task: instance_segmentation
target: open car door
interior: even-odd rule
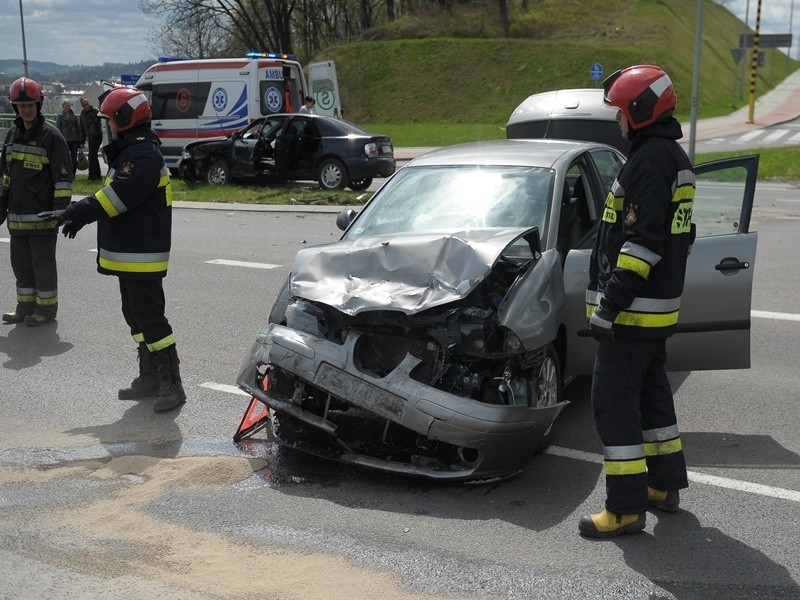
[[[755,155],[721,160],[695,166],[696,189],[692,218],[697,234],[688,261],[677,332],[668,341],[668,370],[677,371],[750,368],[750,324],[751,300],[758,233],[749,230],[756,183],[759,157]]]
[[[696,239],[689,255],[677,331],[668,341],[667,370],[674,371],[750,368],[750,313],[757,235],[749,229],[757,177],[758,155],[721,160],[695,166],[696,188],[692,219],[696,227]],[[578,333],[586,329],[585,292],[588,283],[591,249],[570,250],[564,265],[565,292],[567,299],[567,353],[566,376],[591,375],[597,343],[589,337],[579,337]]]

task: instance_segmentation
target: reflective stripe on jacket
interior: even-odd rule
[[[613,324],[616,335],[632,337],[666,337],[672,334],[678,321],[687,258],[694,234],[691,218],[695,189],[695,179],[691,163],[676,139],[681,138],[680,125],[674,119],[665,123],[658,123],[639,133],[634,140],[628,159],[607,197],[590,264],[590,283],[586,293],[587,317],[591,315],[601,298],[605,296],[620,312]]]

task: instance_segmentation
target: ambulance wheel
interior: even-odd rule
[[[225,159],[219,158],[213,161],[206,173],[206,180],[208,184],[215,185],[223,185],[231,183],[231,176],[230,169]]]
[[[332,190],[343,189],[347,183],[347,175],[343,163],[339,160],[335,158],[329,158],[322,161],[318,170],[318,181],[322,189]]]
[[[347,187],[354,191],[361,191],[367,189],[371,184],[373,180],[372,178],[363,178],[359,179],[351,180]]]

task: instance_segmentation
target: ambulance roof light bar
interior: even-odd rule
[[[271,58],[275,59],[296,60],[296,54],[279,53],[273,52],[267,52],[249,51],[245,53],[245,57],[250,58]]]

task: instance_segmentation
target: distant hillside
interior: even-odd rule
[[[28,73],[31,78],[47,82],[58,81],[62,83],[84,83],[88,81],[117,79],[123,74],[131,74],[140,73],[154,62],[154,61],[131,63],[105,63],[101,65],[89,66],[80,65],[76,66],[67,66],[49,62],[33,61],[28,61]],[[5,80],[10,81],[25,74],[21,59],[0,59],[0,73],[5,74]]]
[[[439,26],[407,19],[375,34],[376,39],[332,47],[315,58],[335,60],[347,119],[364,123],[426,122],[505,123],[514,108],[530,94],[558,88],[600,86],[588,76],[591,64],[602,63],[606,76],[616,69],[633,64],[658,64],[670,74],[678,92],[680,118],[689,117],[690,107],[696,12],[696,0],[640,1],[604,0],[557,0],[532,3],[527,23],[537,39],[443,37],[418,39],[396,39],[400,37],[422,37],[425,31],[441,31],[460,26],[459,17]],[[737,46],[743,24],[724,7],[709,1],[704,4],[704,27],[699,98],[699,112],[703,118],[727,113],[747,103],[749,75],[745,78],[744,99],[739,99],[741,65],[735,66],[730,50]],[[800,65],[776,50],[766,50],[766,64],[759,72],[756,95],[774,86]]]

